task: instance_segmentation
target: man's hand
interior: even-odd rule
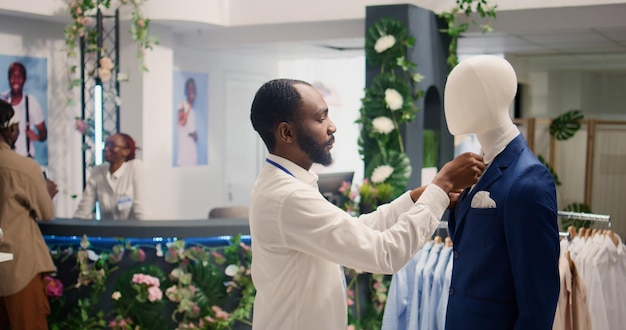
[[[459,190],[455,190],[448,193],[448,195],[450,199],[450,203],[448,207],[449,210],[452,210],[455,206],[460,197],[461,194],[463,190],[461,189],[457,189]]]
[[[55,198],[54,197],[58,192],[58,188],[55,182],[51,181],[53,180],[46,179],[47,190],[51,198]]]
[[[468,152],[458,156],[453,160],[445,164],[443,167],[435,177],[432,182],[448,193],[471,186],[475,183],[482,174],[485,167],[482,156]]]
[[[39,135],[33,130],[31,130],[28,126],[26,129],[26,134],[31,141],[39,141]]]

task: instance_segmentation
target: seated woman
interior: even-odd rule
[[[97,166],[92,169],[85,189],[82,198],[74,215],[75,218],[82,218],[89,219],[94,218],[94,205],[98,201],[101,219],[113,219],[117,220],[130,219],[148,219],[151,215],[145,204],[144,175],[141,161],[134,158],[137,148],[134,139],[127,134],[119,133],[111,136],[105,141],[104,156],[106,163]]]

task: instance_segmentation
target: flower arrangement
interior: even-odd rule
[[[100,51],[97,44],[98,36],[98,32],[94,27],[95,22],[92,17],[97,9],[105,10],[126,7],[130,7],[131,17],[131,24],[130,33],[133,40],[137,46],[137,51],[136,55],[139,61],[141,71],[147,71],[144,62],[145,51],[158,44],[158,39],[148,34],[150,21],[143,13],[141,9],[142,4],[148,0],[121,0],[117,1],[105,0],[73,0],[68,3],[69,7],[69,13],[73,21],[67,25],[64,30],[66,50],[66,54],[69,58],[73,58],[77,56],[77,38],[86,36],[87,44],[86,48],[88,52],[92,52]],[[77,69],[74,66],[73,71]]]
[[[230,245],[221,249],[196,244],[188,245],[181,239],[166,244],[165,248],[160,244],[154,245],[154,257],[161,260],[165,267],[146,262],[146,247],[134,245],[123,239],[109,249],[100,249],[91,245],[88,238],[84,236],[77,251],[70,247],[51,247],[51,254],[57,263],[75,261],[76,278],[64,286],[61,279],[68,279],[67,274],[58,274],[46,277],[46,289],[51,302],[52,313],[49,318],[49,325],[51,329],[160,329],[231,329],[238,323],[251,325],[250,319],[255,292],[250,276],[251,249],[237,236],[233,238]],[[123,262],[134,266],[120,274],[112,275],[121,270],[119,264]],[[169,322],[163,315],[164,309],[173,311]],[[114,304],[112,309],[102,311],[100,306]],[[114,288],[106,288],[113,278]],[[71,298],[77,294],[78,298],[74,304]]]
[[[425,78],[414,70],[418,66],[407,58],[408,50],[413,47],[415,40],[408,32],[400,20],[390,17],[384,17],[373,24],[367,31],[365,42],[365,49],[368,65],[379,68],[379,72],[372,80],[370,86],[366,88],[360,111],[360,117],[357,121],[362,127],[359,143],[360,152],[366,165],[365,174],[366,181],[359,190],[367,190],[371,184],[373,189],[387,192],[391,186],[391,195],[379,194],[376,203],[384,203],[404,192],[411,173],[410,161],[405,152],[400,129],[401,125],[413,120],[418,110],[414,102],[424,94],[413,85]],[[378,186],[385,184],[384,188]]]
[[[73,89],[80,87],[83,82],[78,74],[82,69],[90,77],[97,79],[103,86],[103,98],[109,104],[114,104],[119,107],[122,103],[114,83],[128,81],[128,75],[124,73],[118,73],[120,64],[109,56],[114,50],[98,43],[100,33],[108,34],[103,31],[99,31],[95,17],[98,10],[104,13],[125,7],[130,9],[130,16],[131,26],[129,31],[133,40],[137,46],[136,56],[138,60],[140,73],[147,71],[144,60],[146,50],[150,49],[159,42],[155,37],[148,35],[150,20],[143,14],[141,7],[146,0],[73,0],[68,2],[69,14],[73,21],[64,28],[65,44],[65,50],[68,60],[68,82],[67,105],[71,106],[75,104]],[[94,123],[92,118],[77,118],[83,123],[77,123],[77,130],[89,138],[82,144],[82,151],[84,152],[93,146],[93,131]],[[78,56],[78,39],[85,40],[85,59],[83,63],[84,68],[74,64],[70,61]],[[88,162],[88,166],[93,166],[93,158]],[[87,84],[87,89],[91,88],[93,84]],[[109,132],[103,132],[105,137],[109,135]]]
[[[365,42],[366,59],[369,66],[379,68],[378,74],[374,76],[369,87],[365,89],[365,94],[357,123],[361,124],[361,134],[359,140],[359,150],[365,163],[365,177],[362,183],[353,186],[346,181],[339,190],[343,196],[342,208],[355,216],[373,211],[377,206],[390,201],[404,192],[412,170],[409,158],[405,152],[400,126],[410,122],[415,118],[418,109],[414,103],[425,93],[414,86],[425,78],[415,71],[418,65],[408,60],[408,51],[416,42],[399,19],[391,17],[383,17],[374,23],[367,31]],[[348,268],[344,269],[348,279],[349,329],[376,329],[381,327],[390,276],[365,273]],[[367,292],[366,297],[358,296],[360,292]]]

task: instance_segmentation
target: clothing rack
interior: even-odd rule
[[[608,223],[609,228],[611,226],[610,215],[597,214],[589,213],[578,212],[562,211],[558,211],[558,217],[562,217],[570,219],[584,220],[593,221],[604,222]],[[570,231],[564,232],[559,232],[559,237],[570,237]]]
[[[587,220],[594,221],[608,222],[610,226],[610,215],[597,214],[589,213],[576,212],[562,211],[558,211],[558,216],[561,217],[565,217],[569,219]]]

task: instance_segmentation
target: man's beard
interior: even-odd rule
[[[307,132],[300,136],[298,140],[298,145],[310,158],[314,162],[325,166],[329,166],[332,162],[332,157],[331,153],[326,151],[326,147],[333,144],[335,140],[334,136],[331,136],[325,143],[321,144],[317,143],[312,136]],[[301,127],[299,131],[305,131]]]

